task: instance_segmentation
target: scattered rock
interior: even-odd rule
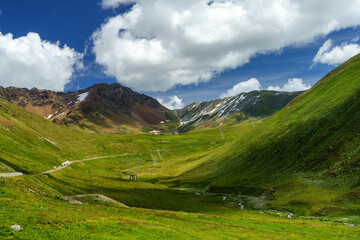
[[[69,201],[71,204],[82,205],[84,204],[80,201],[73,199],[69,199]]]
[[[130,208],[129,207],[122,203],[108,197],[100,194],[85,194],[81,195],[76,195],[72,196],[64,197],[64,200],[66,200],[73,204],[81,205],[84,204],[80,201],[79,201],[75,199],[87,198],[89,197],[97,201],[109,202],[114,204],[120,207],[126,208]]]
[[[349,223],[343,223],[348,226],[355,227],[357,225]]]
[[[294,214],[295,213],[292,213],[288,214],[287,218],[293,218]]]
[[[12,225],[11,228],[12,230],[17,231],[21,231],[22,230],[20,226],[21,225]]]
[[[274,199],[274,195],[275,191],[273,188],[271,188],[267,189],[267,190],[263,192],[261,197],[265,200],[272,200]]]
[[[12,173],[0,173],[0,177],[12,177],[21,176],[24,174],[20,172],[14,172]]]
[[[79,205],[83,205],[83,203],[82,202],[77,200],[73,197],[69,196],[71,197],[64,197],[64,201],[65,200],[72,204]]]

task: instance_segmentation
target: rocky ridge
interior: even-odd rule
[[[242,93],[236,96],[230,97],[209,101],[193,103],[182,109],[176,110],[174,111],[180,120],[180,130],[187,131],[210,121],[216,121],[210,126],[213,127],[223,124],[229,117],[235,118],[236,123],[249,117],[261,118],[269,116],[273,114],[282,108],[302,92],[286,92],[262,90],[263,91],[254,91],[247,93]]]
[[[46,90],[41,90],[34,88],[30,89],[11,87],[4,88],[0,86],[0,98],[16,104],[26,110],[41,116],[56,123],[71,126],[77,126],[95,131],[104,130],[108,131],[122,125],[126,125],[136,127],[159,124],[167,119],[166,115],[171,114],[171,111],[164,107],[156,100],[146,95],[135,92],[130,89],[119,84],[115,83],[110,85],[106,84],[96,84],[84,90],[74,91],[65,93]]]

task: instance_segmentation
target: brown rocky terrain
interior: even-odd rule
[[[25,109],[59,124],[86,129],[98,132],[105,132],[124,131],[125,127],[140,128],[144,126],[157,125],[162,121],[166,121],[166,115],[172,114],[170,110],[161,105],[158,101],[146,95],[135,92],[128,88],[116,83],[111,85],[105,84],[97,84],[84,90],[75,91],[66,93],[47,90],[41,90],[34,88],[30,89],[11,87],[6,88],[0,87],[0,97]]]

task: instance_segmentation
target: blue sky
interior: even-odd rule
[[[179,100],[173,102],[173,107],[190,104],[195,101],[209,100],[218,98],[230,89],[229,93],[237,93],[243,89],[243,85],[233,88],[236,84],[255,78],[261,85],[260,89],[266,89],[271,86],[281,88],[291,79],[301,79],[302,86],[312,86],[323,76],[337,65],[340,60],[357,53],[360,33],[359,23],[360,16],[348,9],[343,9],[344,15],[333,18],[340,24],[332,29],[327,29],[332,19],[321,21],[314,18],[313,23],[294,23],[294,29],[299,28],[299,33],[304,32],[304,39],[300,34],[298,39],[290,36],[295,31],[286,29],[279,33],[271,33],[264,28],[264,38],[269,37],[269,42],[275,41],[270,47],[262,38],[261,32],[256,32],[251,40],[240,34],[236,38],[243,37],[241,42],[229,39],[234,42],[229,44],[219,40],[207,42],[196,32],[184,41],[189,41],[184,47],[180,41],[171,39],[175,31],[167,29],[165,19],[171,15],[158,15],[162,22],[157,21],[156,11],[162,11],[158,7],[140,0],[135,2],[122,0],[53,0],[1,0],[0,5],[0,30],[2,36],[11,33],[13,38],[6,40],[10,43],[15,39],[25,36],[30,32],[37,33],[42,41],[48,42],[50,47],[60,41],[55,57],[63,54],[64,63],[58,68],[67,74],[57,73],[60,90],[62,85],[65,91],[82,89],[97,83],[113,83],[117,82],[153,97],[162,99],[165,104],[170,97],[177,96]],[[23,83],[11,78],[24,79],[27,77],[10,73],[4,75],[0,74],[2,80],[1,85],[14,85],[18,87],[41,87],[52,88],[36,80]],[[132,42],[139,44],[140,35],[147,45],[144,51],[131,53],[122,57],[123,51],[114,47],[131,46]],[[125,29],[122,43],[117,39],[107,39],[106,26],[113,22],[120,29]],[[178,55],[169,57],[168,64],[160,59],[168,56],[157,50],[158,42],[167,51],[166,45],[177,45],[175,49],[182,49]],[[207,68],[205,64],[210,63],[225,54],[238,51],[233,63],[227,61]],[[203,27],[210,28],[203,23],[211,23],[216,31],[217,19],[197,19],[208,15],[196,17],[197,24],[192,25],[201,32]],[[177,68],[186,70],[186,76],[179,76],[180,81],[175,77],[170,81],[166,77],[169,72],[173,73]],[[315,65],[313,60],[321,48],[331,38],[331,44]],[[212,11],[229,11],[222,1],[215,1]],[[168,5],[169,12],[183,11],[187,6],[179,4]],[[186,52],[187,45],[192,52],[197,51],[191,41],[195,41],[199,49],[204,47],[204,51],[197,54]],[[272,39],[273,34],[284,34],[284,44],[276,44],[277,38]],[[249,12],[256,10],[257,6],[235,3]],[[137,4],[145,20],[140,19],[135,13],[133,4]],[[198,66],[193,63],[186,65],[190,58],[194,61],[204,58],[204,64]],[[224,53],[214,51],[214,56],[209,55],[216,46],[224,47]],[[13,56],[8,47],[3,55],[5,60]],[[82,59],[83,67],[73,67],[78,58]],[[249,35],[255,33],[248,29],[250,25],[245,30],[239,27],[238,32],[245,31]],[[8,66],[13,66],[21,60],[12,59]],[[135,15],[139,24],[128,23]],[[188,11],[197,11],[201,7],[200,3]],[[189,29],[187,25],[180,25],[187,34]],[[228,25],[233,31],[237,31],[237,25]],[[64,43],[71,49],[64,53]],[[245,54],[250,47],[255,49],[250,54]],[[99,35],[92,39],[92,35],[98,30]],[[128,19],[120,16],[130,12]],[[37,77],[51,76],[45,72]],[[205,33],[211,37],[212,28]],[[225,18],[221,19],[226,25],[229,19]],[[123,61],[123,65],[116,65],[118,61]],[[269,6],[268,11],[272,12],[273,6]],[[315,32],[305,37],[309,31]],[[211,46],[208,51],[204,45]],[[147,17],[148,12],[155,14]],[[248,48],[240,44],[249,44]],[[259,41],[259,48],[254,42]],[[258,25],[259,18],[254,19]],[[150,61],[153,56],[155,64]],[[109,6],[103,7],[107,1]],[[0,48],[0,61],[2,53]]]

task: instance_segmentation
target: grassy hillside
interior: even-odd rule
[[[273,205],[279,207],[283,207],[294,210],[308,208],[310,213],[337,212],[360,213],[359,201],[360,183],[360,149],[359,145],[360,135],[360,55],[354,57],[328,74],[310,90],[297,97],[283,109],[271,117],[258,121],[253,125],[249,122],[241,127],[242,134],[232,143],[228,144],[205,159],[202,164],[179,177],[183,183],[201,183],[205,186],[210,183],[215,187],[233,187],[234,191],[244,191],[252,194],[256,194],[270,188],[275,189]],[[350,204],[350,208],[336,207]]]
[[[79,131],[63,126],[58,125],[37,115],[28,112],[4,100],[0,100],[0,172],[7,172],[20,171],[24,173],[34,173],[48,170],[68,160],[74,160],[127,153],[139,153],[159,149],[166,147],[173,148],[179,148],[187,146],[187,141],[181,142],[182,139],[194,139],[186,136],[151,136],[148,134],[138,134],[129,135],[119,134],[96,134]],[[211,139],[203,140],[197,136],[194,141],[199,143],[199,145],[208,144]]]
[[[23,110],[22,109],[3,100],[0,100],[0,143],[1,147],[0,152],[0,172],[21,171],[25,173],[40,171],[46,169],[62,162],[62,159],[75,158],[78,156],[75,146],[69,144],[69,141],[74,142],[82,142],[86,139],[77,132],[64,127],[57,126],[49,121],[41,117]]]
[[[11,178],[0,178],[0,238],[11,239],[83,239],[160,238],[188,239],[211,238],[215,239],[260,238],[289,239],[358,238],[360,233],[357,227],[347,226],[342,223],[359,224],[360,204],[359,154],[360,106],[360,56],[356,56],[330,73],[310,90],[295,99],[281,111],[269,118],[255,121],[247,121],[234,125],[196,131],[180,135],[165,135],[153,136],[146,134],[123,135],[119,134],[91,134],[58,125],[0,99],[0,172],[21,171],[30,175]],[[104,157],[75,163],[61,170],[45,175],[32,174],[45,171],[67,160],[87,159],[95,157]],[[91,197],[79,198],[79,194],[102,194],[130,207],[125,209],[115,202],[105,202]],[[129,181],[129,174],[136,168],[139,181]],[[20,224],[25,231],[15,232],[10,229],[12,224]],[[294,212],[297,219],[286,219],[288,212]],[[239,211],[239,201],[244,203],[246,211]],[[77,205],[65,197],[71,197],[83,204]],[[310,214],[314,220],[307,219]]]
[[[264,238],[286,238],[290,235],[295,239],[311,238],[316,239],[326,235],[330,238],[347,237],[355,237],[359,234],[358,230],[343,224],[342,222],[358,223],[357,218],[337,219],[319,219],[332,221],[328,222],[313,221],[305,219],[286,219],[287,212],[266,211],[258,212],[249,210],[241,212],[237,204],[240,199],[231,195],[224,201],[222,195],[195,194],[199,186],[185,189],[174,188],[172,182],[173,178],[200,164],[208,153],[237,138],[241,126],[225,127],[223,139],[218,129],[203,130],[183,135],[172,135],[154,136],[146,135],[86,134],[54,124],[40,117],[23,111],[19,108],[2,101],[2,137],[12,141],[2,142],[3,156],[10,155],[7,163],[2,165],[2,171],[7,173],[10,164],[18,171],[27,169],[29,173],[46,170],[65,160],[125,153],[136,153],[128,156],[106,158],[76,163],[58,171],[45,175],[31,175],[12,178],[0,178],[0,239],[97,239],[150,238],[198,239],[200,238],[227,239],[241,238],[256,239],[260,236]],[[121,207],[116,204],[88,198],[79,199],[83,204],[77,205],[65,200],[65,196],[91,193],[103,194],[131,207],[130,209]],[[128,172],[127,159],[135,158],[138,154],[141,159],[138,171],[139,182],[128,181]],[[162,160],[158,159],[155,166],[149,150],[161,150]],[[24,229],[20,232],[14,232],[10,227],[14,224],[18,224]],[[45,137],[52,141],[51,145],[39,141]],[[332,229],[331,235],[327,235],[328,229]],[[13,143],[17,146],[11,153]],[[52,147],[56,143],[57,148]]]
[[[0,180],[0,239],[166,239],[170,238],[175,239],[257,239],[261,238],[272,239],[320,239],[325,237],[329,239],[356,239],[360,233],[358,228],[350,227],[338,222],[331,222],[300,219],[288,219],[274,215],[278,213],[247,211],[240,212],[240,210],[224,206],[219,208],[212,204],[205,204],[211,211],[184,212],[135,208],[122,208],[110,203],[90,200],[82,205],[71,204],[59,198],[55,199],[45,195],[39,190],[28,189],[28,185],[23,185],[25,181],[34,184],[35,179],[31,176],[24,179],[12,180]],[[14,232],[10,227],[14,224],[19,224],[24,231]],[[200,197],[195,195],[192,200],[194,204],[204,200]],[[4,192],[4,186],[8,187]]]

